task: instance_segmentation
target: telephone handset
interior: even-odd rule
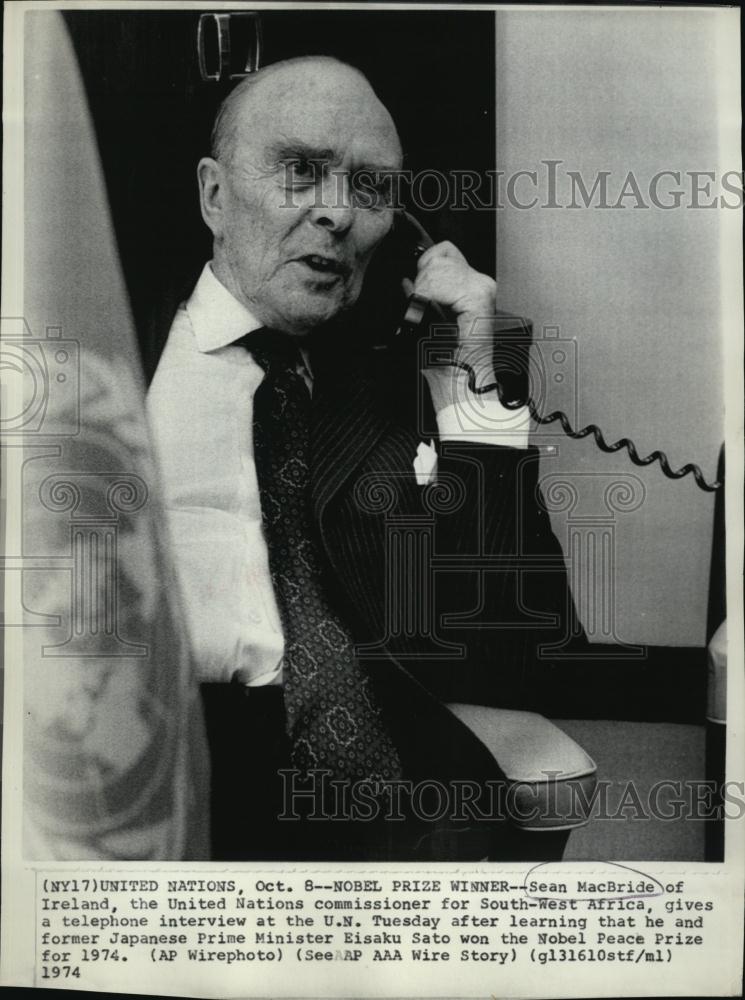
[[[421,326],[429,308],[445,321],[445,317],[441,310],[438,306],[422,296],[412,293],[407,299],[405,312],[397,329],[395,336],[405,336],[412,332],[416,332]],[[398,237],[405,247],[406,243],[406,229],[408,229],[408,238],[412,244],[410,248],[414,263],[428,249],[435,243],[421,224],[405,210],[395,223],[399,230]]]
[[[413,281],[416,276],[418,259],[434,242],[420,223],[409,212],[399,211],[395,217],[393,227],[376,251],[368,267],[362,292],[355,308],[357,319],[356,340],[377,351],[395,350],[400,351],[410,350],[418,337],[423,336],[428,328],[423,324],[426,315],[429,320],[439,317],[442,323],[448,322],[439,308],[420,296],[405,297],[401,281],[405,277]]]
[[[359,302],[360,314],[365,318],[370,344],[374,350],[404,349],[428,334],[431,323],[447,326],[448,320],[439,306],[416,294],[406,297],[401,286],[402,277],[415,278],[417,260],[434,242],[420,223],[409,213],[402,211],[396,218],[393,228],[371,262]],[[523,337],[514,337],[517,327],[512,323],[510,351],[500,359],[500,344],[495,345],[495,381],[476,386],[476,373],[472,367],[452,356],[449,362],[468,371],[469,389],[477,395],[496,390],[503,405],[509,408],[527,407],[534,422],[541,425],[559,422],[564,434],[575,440],[592,435],[598,448],[608,454],[625,449],[631,461],[639,467],[658,462],[665,477],[678,480],[691,473],[702,491],[712,492],[722,488],[723,480],[708,483],[696,463],[687,463],[677,470],[671,469],[666,455],[660,449],[640,457],[633,441],[627,437],[608,444],[599,426],[591,423],[575,431],[566,414],[558,410],[545,415],[540,413],[528,392],[529,352],[530,345],[529,326],[522,324]],[[389,292],[381,294],[381,288],[387,288]]]

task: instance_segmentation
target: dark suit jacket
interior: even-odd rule
[[[537,491],[537,451],[461,442],[440,443],[436,484],[419,487],[412,465],[420,443],[438,437],[429,391],[411,358],[371,351],[350,355],[349,340],[341,345],[327,341],[313,346],[312,514],[327,561],[327,587],[351,629],[402,762],[404,777],[414,782],[474,782],[481,786],[504,777],[490,753],[446,707],[447,701],[529,707],[539,665],[538,644],[560,637],[573,615],[561,553]],[[334,822],[319,832],[311,822],[302,830],[276,820],[280,807],[276,769],[290,766],[280,691],[276,688],[243,690],[234,685],[202,685],[212,766],[212,833],[215,858],[298,858],[309,857],[406,859],[484,857],[491,848],[494,824],[471,825],[470,820],[427,827],[386,823],[352,832]],[[239,762],[254,761],[257,766],[245,770]]]
[[[329,584],[345,612],[409,771],[427,776],[470,777],[496,773],[493,760],[443,706],[447,700],[530,709],[533,684],[540,683],[539,645],[558,640],[576,619],[561,552],[537,488],[538,451],[462,442],[439,442],[437,485],[418,487],[412,464],[420,442],[436,438],[436,423],[427,387],[415,368],[381,353],[339,361],[319,353],[314,357],[314,431],[312,461],[312,499],[314,515],[329,565]]]

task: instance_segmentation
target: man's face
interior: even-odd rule
[[[222,167],[221,210],[215,236],[214,267],[218,278],[262,323],[299,336],[337,316],[357,301],[371,256],[392,225],[393,209],[382,199],[370,198],[371,174],[399,169],[402,159],[398,137],[390,116],[362,77],[346,68],[332,64],[292,64],[257,82],[238,108],[233,156]],[[352,177],[361,170],[366,174],[365,199],[360,199]]]

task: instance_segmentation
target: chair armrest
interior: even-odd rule
[[[490,751],[511,785],[508,799],[511,821],[521,829],[538,831],[544,830],[570,829],[587,824],[596,781],[596,764],[583,749],[552,722],[536,713],[454,703],[446,706]]]

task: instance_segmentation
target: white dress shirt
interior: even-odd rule
[[[261,510],[253,450],[252,403],[264,372],[245,349],[233,342],[262,325],[218,280],[207,263],[188,302],[177,313],[147,397],[148,415],[188,633],[202,681],[240,681],[249,685],[280,683],[284,643],[281,622],[270,576],[267,547],[262,533]],[[449,368],[425,372],[435,406],[440,437],[526,447],[529,420],[524,410],[509,411],[502,407],[495,393],[472,397],[465,384],[465,373]],[[420,485],[436,473],[436,451],[423,441],[411,461]],[[301,372],[310,384],[308,369]]]

